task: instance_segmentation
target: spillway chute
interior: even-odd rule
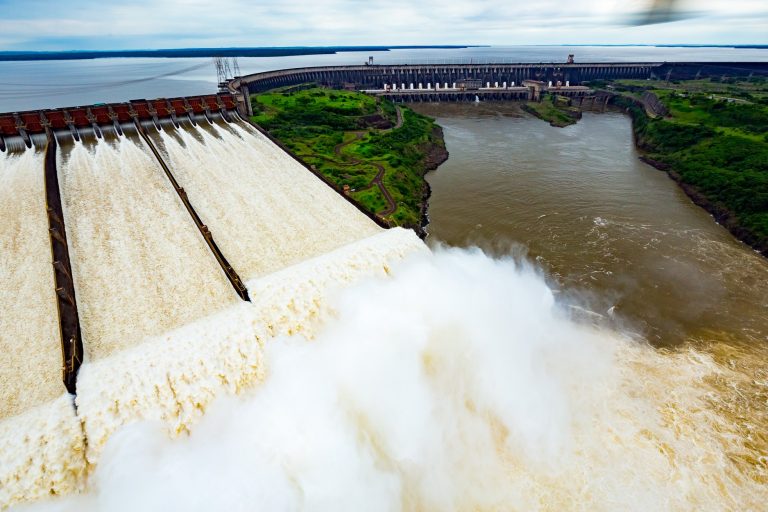
[[[366,276],[385,275],[390,264],[426,247],[409,230],[385,231],[258,131],[212,110],[206,113],[178,116],[179,123],[138,119],[91,127],[60,126],[46,134],[31,134],[31,150],[22,138],[5,138],[6,152],[0,154],[0,171],[11,186],[2,188],[4,225],[24,234],[24,238],[0,237],[24,241],[19,250],[0,250],[0,274],[20,283],[0,286],[0,303],[19,303],[0,317],[0,343],[5,357],[19,358],[1,366],[3,382],[19,383],[3,390],[4,408],[0,420],[0,447],[13,446],[12,433],[24,430],[32,441],[8,450],[0,470],[0,506],[37,499],[49,492],[71,493],[84,484],[88,464],[97,462],[104,443],[122,424],[146,417],[160,418],[173,434],[191,430],[214,397],[248,390],[262,379],[261,350],[277,335],[300,332],[311,336],[332,292]],[[77,307],[81,346],[57,324],[57,301]],[[60,211],[45,208],[46,147],[61,199]],[[82,361],[75,383],[76,403],[61,382],[62,357],[69,376]],[[253,303],[240,301],[227,274],[227,266],[238,278],[239,285]],[[68,259],[58,254],[55,244],[68,249]],[[41,295],[25,299],[17,290]],[[24,338],[24,352],[13,349]]]

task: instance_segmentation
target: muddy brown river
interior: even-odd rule
[[[656,346],[675,346],[695,340],[707,342],[721,334],[749,345],[768,344],[768,261],[737,240],[694,203],[663,173],[640,161],[633,143],[630,118],[618,112],[586,113],[579,123],[563,128],[551,127],[544,121],[522,114],[515,105],[470,104],[466,105],[421,105],[417,109],[436,118],[443,128],[450,159],[427,178],[433,189],[429,209],[429,239],[459,246],[478,245],[495,253],[521,255],[541,268],[566,301],[642,335]]]
[[[496,255],[510,255],[530,264],[544,274],[565,305],[587,321],[607,325],[653,345],[661,358],[659,367],[640,369],[634,378],[660,384],[666,393],[655,397],[661,411],[669,411],[687,384],[668,382],[663,368],[679,357],[712,360],[714,372],[696,383],[709,389],[702,411],[719,418],[720,444],[732,467],[734,481],[765,488],[768,483],[768,261],[734,238],[694,203],[663,173],[637,159],[630,119],[620,112],[588,113],[575,125],[558,129],[520,112],[517,105],[468,104],[464,105],[419,105],[418,110],[435,118],[443,128],[450,159],[427,177],[432,189],[429,211],[428,241],[456,246],[478,246]],[[669,413],[673,424],[702,421],[687,413]],[[744,487],[732,494],[722,491],[738,502],[753,494]],[[729,510],[744,507],[723,502],[714,508]],[[709,470],[701,469],[701,478],[711,476]]]

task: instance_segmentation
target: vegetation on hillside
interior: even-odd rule
[[[618,81],[615,87],[621,95],[615,100],[616,104],[626,109],[633,118],[638,147],[644,152],[648,160],[669,171],[699,205],[704,206],[741,239],[768,255],[768,80],[761,78],[740,82],[705,81],[699,80],[683,82],[678,84],[652,81]],[[669,110],[668,117],[653,119],[648,116],[637,93],[647,90],[653,92]]]
[[[299,90],[277,90],[252,96],[251,101],[254,112],[253,120],[342,191],[348,186],[348,194],[368,211],[378,215],[390,224],[420,229],[427,189],[423,174],[429,169],[435,168],[446,156],[441,130],[432,119],[418,114],[406,108],[360,93],[305,86]]]

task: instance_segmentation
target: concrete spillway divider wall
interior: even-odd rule
[[[151,140],[147,135],[137,118],[134,118],[136,128],[139,134],[154,156],[165,173],[207,244],[219,264],[238,295],[245,301],[250,301],[248,290],[235,270],[229,263],[216,243],[208,227],[204,224],[192,205],[184,189],[178,183],[170,169]]]
[[[54,274],[63,358],[62,371],[64,384],[68,392],[74,394],[76,390],[76,378],[79,367],[82,363],[83,351],[82,339],[68,245],[56,164],[57,142],[51,131],[47,130],[48,142],[46,149],[44,174],[45,178],[46,204],[50,236],[52,260]]]

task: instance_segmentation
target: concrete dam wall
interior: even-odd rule
[[[760,62],[702,63],[660,63],[641,62],[637,63],[534,63],[508,64],[455,64],[331,66],[298,68],[263,72],[235,78],[227,84],[231,93],[242,93],[245,87],[251,94],[274,88],[314,82],[334,87],[352,86],[358,89],[377,89],[386,84],[444,84],[450,84],[465,79],[477,80],[484,84],[520,84],[525,80],[532,80],[577,85],[590,80],[667,78],[672,79],[718,76],[768,76],[768,64]]]
[[[391,263],[425,247],[410,230],[384,230],[225,104],[221,110],[152,115],[150,102],[141,112],[134,106],[135,115],[73,126],[81,116],[67,109],[73,124],[66,123],[63,111],[9,116],[22,120],[24,133],[5,131],[5,150],[0,153],[0,307],[0,378],[3,383],[0,400],[0,510],[12,504],[80,490],[111,434],[126,422],[154,418],[166,425],[170,436],[190,431],[216,395],[240,393],[262,380],[261,353],[266,343],[276,336],[299,333],[311,337],[329,295],[366,275],[385,274]],[[131,104],[89,109],[94,117],[102,110],[129,113]]]

